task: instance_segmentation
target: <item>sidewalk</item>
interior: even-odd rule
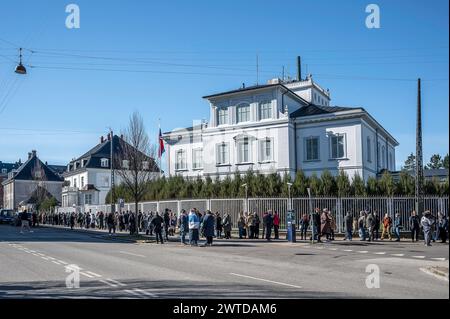
[[[45,224],[40,224],[40,227],[52,228],[69,231],[74,231],[92,234],[101,239],[113,240],[136,243],[152,243],[156,242],[155,236],[146,235],[145,233],[141,233],[137,236],[135,235],[131,235],[127,232],[117,232],[114,234],[109,235],[108,229],[88,229],[75,227],[73,230],[65,226]],[[411,242],[411,240],[407,238],[403,238],[399,243],[394,240],[390,241],[388,239],[373,241],[360,241],[357,236],[353,241],[344,241],[343,238],[344,238],[343,234],[336,234],[335,240],[331,241],[314,242],[315,245],[345,245],[359,246],[374,245],[385,245],[408,244],[412,245],[423,244],[422,240],[418,242]],[[297,241],[293,243],[287,241],[285,233],[280,233],[280,239],[273,239],[269,242],[266,240],[261,238],[257,239],[239,239],[237,232],[232,232],[232,239],[226,239],[223,238],[219,239],[215,238],[214,241],[217,242],[255,243],[268,243],[273,244],[282,243],[290,245],[300,245],[311,244],[311,240],[299,240],[297,235]],[[179,243],[180,239],[179,235],[169,236],[169,242]],[[200,241],[204,241],[206,239],[200,239]],[[188,241],[188,236],[185,237]],[[447,243],[443,245],[449,245]]]

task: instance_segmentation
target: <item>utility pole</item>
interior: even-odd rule
[[[114,189],[115,185],[114,176],[114,169],[113,164],[114,160],[113,155],[113,137],[114,137],[112,129],[110,127],[110,163],[111,183],[111,213],[115,214],[115,198]]]
[[[423,214],[423,164],[422,141],[422,134],[421,111],[421,80],[419,77],[418,81],[417,104],[416,134],[416,154],[415,177],[415,209],[417,214]]]

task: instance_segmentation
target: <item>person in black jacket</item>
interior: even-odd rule
[[[273,225],[273,219],[271,211],[270,211],[266,214],[265,214],[263,218],[264,218],[263,223],[264,223],[266,228],[265,231],[265,235],[267,240],[270,241],[271,239],[271,233]]]
[[[162,225],[164,222],[163,218],[160,216],[158,212],[156,212],[156,214],[153,218],[151,222],[153,229],[155,232],[156,242],[159,243],[159,240],[163,245],[162,229]]]
[[[164,224],[165,238],[168,242],[168,235],[170,223],[170,216],[169,212],[170,210],[166,208],[163,217]]]
[[[413,210],[410,217],[409,218],[409,223],[411,234],[411,239],[413,242],[419,240],[420,224],[420,220],[415,211]]]
[[[75,223],[75,213],[72,213],[69,218],[69,222],[71,230],[73,230]]]
[[[222,224],[222,219],[219,212],[216,212],[216,236],[218,239],[222,238],[223,225]]]

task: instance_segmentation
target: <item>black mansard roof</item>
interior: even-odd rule
[[[18,180],[33,180],[52,181],[63,182],[63,178],[53,169],[52,169],[47,165],[40,160],[34,153],[30,158],[17,169],[17,171],[11,179]],[[39,170],[41,172],[38,178],[35,172]]]
[[[309,104],[309,105],[302,107],[295,111],[290,114],[290,117],[293,118],[309,116],[316,115],[325,114],[329,114],[337,112],[345,111],[349,111],[354,110],[361,109],[363,108],[353,107],[329,106],[321,106],[313,104]]]
[[[111,146],[111,139],[106,139],[102,142],[101,142],[85,153],[81,156],[72,161],[67,165],[70,167],[70,171],[67,171],[67,166],[65,174],[70,173],[77,171],[80,171],[86,168],[93,168],[110,169],[111,161],[110,162]],[[119,154],[123,154],[124,150],[124,143],[127,143],[120,137],[114,134],[113,141],[113,152],[115,155]],[[149,158],[150,167],[154,167],[154,172],[159,172],[159,168],[156,162],[153,158]],[[106,167],[101,165],[101,160],[105,158],[109,160]],[[81,165],[81,161],[84,161],[83,165]]]

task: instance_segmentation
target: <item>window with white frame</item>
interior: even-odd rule
[[[346,157],[345,156],[345,135],[343,134],[335,134],[330,137],[330,148],[331,146],[330,154],[332,159],[337,159]]]
[[[272,117],[272,108],[271,101],[264,101],[259,103],[259,118],[260,120],[269,119]]]
[[[218,145],[217,146],[217,165],[221,165],[228,164],[229,162],[229,148],[227,143],[222,143]]]
[[[186,151],[184,150],[178,150],[176,153],[176,157],[175,170],[182,170],[186,169]]]
[[[249,140],[248,138],[244,138],[237,143],[238,151],[238,163],[246,163],[250,162],[250,145]]]
[[[2,174],[6,174],[7,173],[7,169],[5,168],[2,169]]]
[[[245,104],[239,104],[241,105],[237,106],[237,123],[250,121],[250,105],[247,103],[243,103]]]
[[[228,124],[228,109],[226,108],[219,108],[217,114],[218,119],[217,120],[218,125],[227,124]]]
[[[370,162],[372,161],[372,149],[371,138],[369,137],[367,137],[367,161]]]
[[[101,161],[101,167],[108,167],[109,165],[109,159],[105,158],[102,158]]]
[[[266,162],[271,161],[273,157],[272,156],[273,152],[272,151],[273,147],[272,146],[272,141],[270,138],[266,138],[266,139],[260,141],[260,161],[262,162]]]
[[[81,182],[80,185],[81,183],[80,187],[84,187],[84,176],[81,176]]]
[[[92,194],[85,194],[85,204],[87,205],[91,205],[92,203]]]
[[[199,169],[203,167],[202,158],[202,154],[203,150],[201,148],[199,149],[194,149],[193,152],[192,156],[193,156],[192,162],[193,164],[193,169]]]
[[[78,179],[74,178],[73,182],[75,183],[73,183],[74,187],[77,187],[77,180]]]
[[[306,154],[305,158],[308,162],[309,161],[319,160],[319,137],[318,137],[310,136],[312,137],[307,137],[305,140],[305,154]]]

